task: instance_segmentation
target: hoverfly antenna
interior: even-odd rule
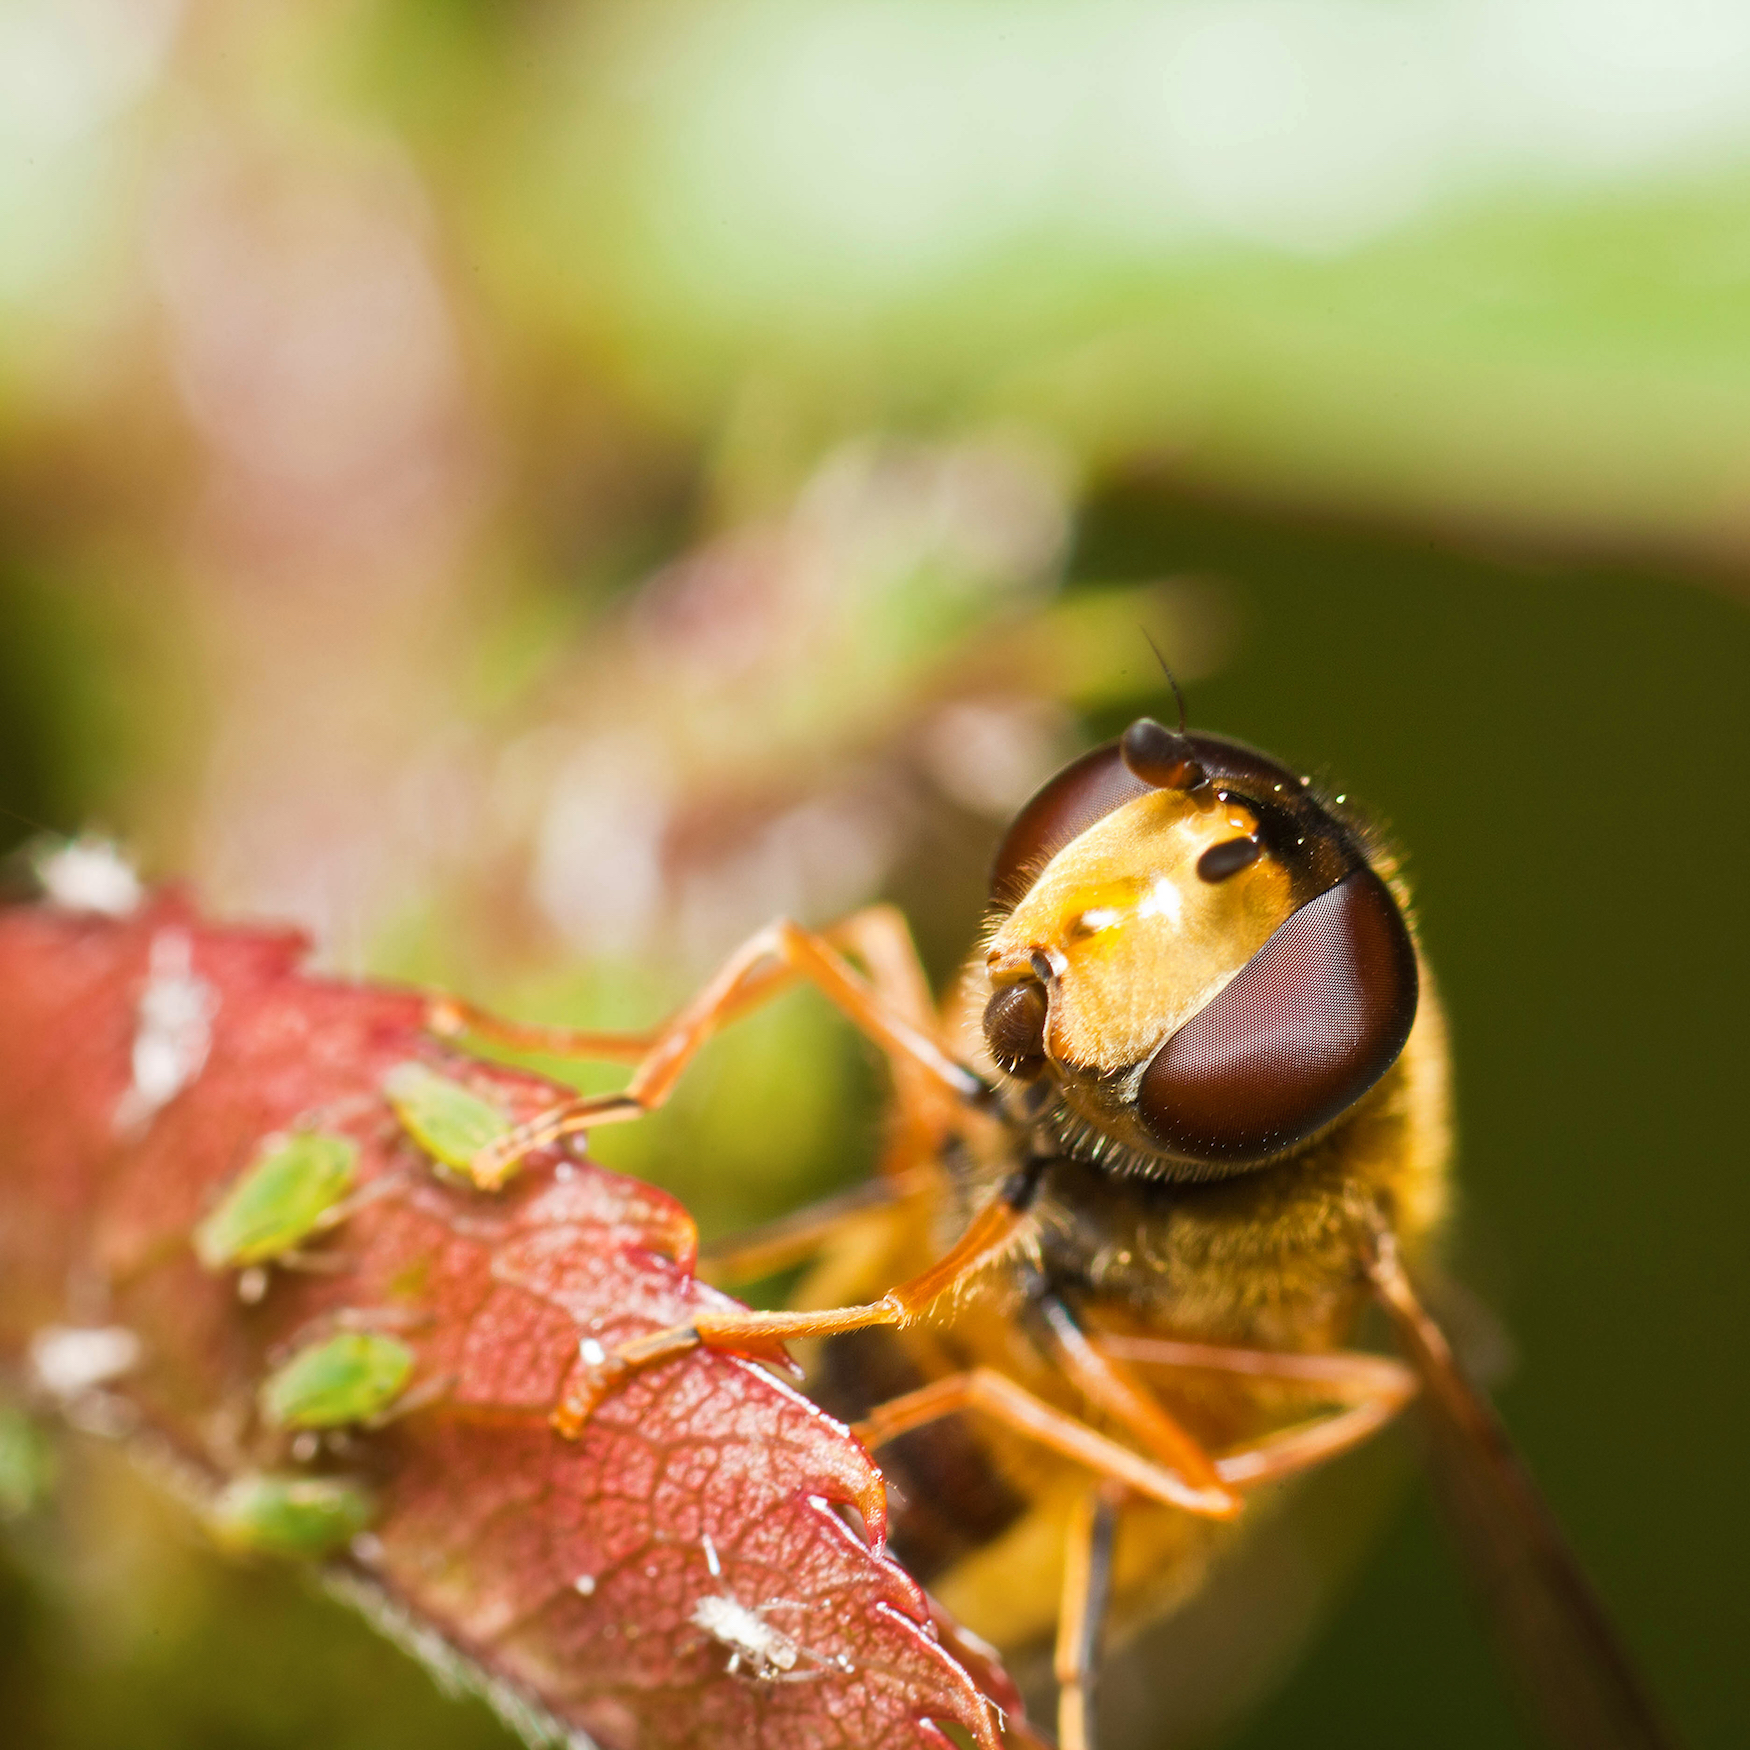
[[[1144,717],[1131,723],[1120,738],[1119,751],[1124,765],[1134,777],[1153,788],[1192,791],[1207,782],[1207,773],[1186,735],[1168,730],[1155,720]]]
[[[1178,715],[1178,733],[1183,737],[1187,727],[1187,715],[1184,697],[1175,676],[1156,641],[1144,625],[1138,627],[1152,652],[1174,696]]]

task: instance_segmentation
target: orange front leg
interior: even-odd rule
[[[936,1102],[983,1105],[993,1098],[985,1082],[942,1050],[932,1028],[897,1012],[827,938],[787,920],[777,920],[744,943],[690,1003],[652,1036],[620,1035],[531,1027],[500,1021],[447,997],[433,1001],[427,1023],[448,1037],[473,1032],[521,1047],[592,1057],[638,1055],[635,1070],[622,1093],[574,1098],[518,1126],[479,1151],[469,1167],[473,1179],[486,1189],[501,1186],[526,1154],[597,1125],[636,1118],[663,1105],[695,1052],[725,1023],[799,978],[812,983],[891,1058],[902,1093]],[[837,927],[833,935],[864,948],[892,984],[898,956],[890,920],[880,925],[865,912]],[[903,1005],[916,1008],[916,989],[901,979]]]

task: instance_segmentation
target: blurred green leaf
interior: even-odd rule
[[[53,1486],[55,1471],[54,1451],[46,1433],[23,1410],[0,1401],[0,1521],[23,1517],[45,1500]]]

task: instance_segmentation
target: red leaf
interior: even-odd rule
[[[930,1601],[878,1547],[886,1510],[879,1471],[848,1431],[751,1361],[699,1351],[637,1377],[568,1441],[547,1422],[580,1350],[682,1321],[723,1297],[693,1277],[694,1227],[663,1192],[549,1150],[497,1194],[439,1172],[402,1129],[380,1092],[387,1072],[414,1056],[522,1118],[555,1099],[550,1083],[460,1056],[424,1034],[418,993],[300,976],[298,937],[205,928],[175,895],[122,922],[27,909],[0,916],[0,1342],[16,1356],[47,1326],[124,1326],[140,1339],[139,1366],[98,1388],[61,1381],[98,1424],[138,1426],[212,1487],[253,1468],[355,1475],[375,1492],[378,1520],[336,1568],[337,1583],[406,1639],[443,1643],[483,1672],[508,1706],[532,1705],[607,1747],[775,1750],[944,1743],[933,1722],[956,1722],[994,1748],[994,1710],[932,1623]],[[197,1262],[190,1232],[271,1135],[303,1122],[351,1137],[360,1151],[356,1198],[337,1227],[308,1245],[321,1269],[275,1268],[258,1304]],[[379,1425],[292,1437],[265,1427],[255,1406],[261,1380],[295,1348],[344,1328],[381,1330],[411,1348],[418,1361],[399,1408]],[[987,1690],[1015,1707],[1006,1676],[962,1644]],[[877,1548],[849,1528],[839,1507],[856,1506]]]

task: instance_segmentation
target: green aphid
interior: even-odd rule
[[[312,1130],[273,1138],[193,1232],[194,1246],[203,1265],[210,1271],[248,1265],[280,1257],[319,1228],[351,1189],[357,1172],[359,1150],[351,1138]]]
[[[54,1477],[54,1452],[46,1432],[30,1417],[13,1405],[0,1404],[0,1522],[24,1516],[44,1501],[52,1488]]]
[[[383,1080],[385,1094],[407,1132],[435,1161],[467,1173],[478,1152],[510,1131],[512,1123],[499,1108],[422,1063],[410,1060],[395,1066]]]
[[[341,1479],[253,1473],[238,1477],[225,1488],[209,1512],[209,1524],[219,1543],[239,1552],[313,1558],[332,1553],[368,1527],[375,1513],[371,1498],[357,1485]]]
[[[343,1332],[305,1347],[273,1372],[261,1388],[260,1399],[264,1417],[275,1426],[301,1428],[331,1427],[368,1420],[383,1411],[402,1391],[415,1366],[414,1351],[393,1338],[370,1332]]]

